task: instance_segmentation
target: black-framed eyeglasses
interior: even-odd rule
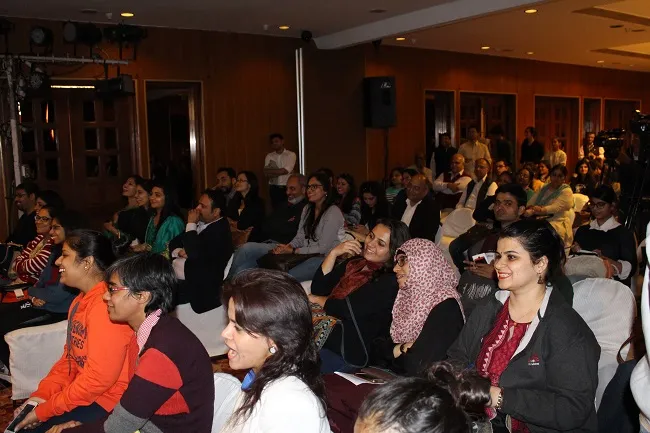
[[[601,210],[609,203],[603,202],[589,202],[588,205],[593,209]]]
[[[305,188],[309,191],[313,191],[323,187],[323,185],[319,184],[310,184]]]

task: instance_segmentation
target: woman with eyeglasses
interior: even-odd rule
[[[598,253],[606,262],[612,272],[613,278],[629,286],[631,282],[631,277],[635,274],[637,267],[636,242],[633,233],[618,222],[615,215],[617,204],[617,196],[611,186],[601,184],[590,196],[589,205],[593,219],[590,224],[581,226],[576,232],[571,250],[576,253],[587,251]]]
[[[547,219],[563,240],[566,247],[570,247],[573,241],[573,235],[571,219],[571,215],[573,212],[574,202],[573,193],[569,185],[565,184],[568,172],[565,166],[561,165],[557,165],[551,170],[550,181],[535,194],[528,203],[528,207],[524,214],[525,217],[542,217]]]
[[[368,234],[370,230],[374,227],[379,219],[390,217],[390,206],[386,198],[385,192],[381,184],[375,181],[363,182],[360,188],[360,196],[362,200],[361,205],[361,218],[359,224],[352,227],[353,231],[364,236]]]
[[[3,337],[8,332],[26,327],[37,326],[58,322],[66,319],[70,305],[77,293],[74,289],[70,289],[60,282],[59,267],[54,264],[61,254],[61,250],[66,234],[81,227],[81,217],[77,212],[51,209],[52,224],[49,233],[53,242],[52,252],[44,269],[38,281],[34,286],[29,288],[29,294],[24,300],[14,303],[0,305],[0,360],[5,366],[9,367],[9,348]]]
[[[13,263],[8,276],[14,280],[3,280],[5,293],[2,299],[2,303],[9,303],[21,301],[28,298],[27,288],[37,282],[41,274],[46,267],[49,259],[52,253],[53,241],[50,234],[52,223],[52,218],[51,213],[54,212],[54,208],[46,205],[36,212],[35,220],[36,226],[37,236],[31,241],[27,245],[16,258]],[[16,290],[11,290],[12,286],[16,288]]]
[[[373,351],[373,343],[377,338],[386,335],[390,326],[391,312],[398,290],[398,286],[393,268],[395,253],[410,237],[408,226],[399,220],[383,219],[378,221],[374,228],[367,236],[363,245],[356,240],[343,242],[331,250],[312,278],[310,302],[318,305],[326,315],[335,318],[343,324],[332,329],[320,329],[325,323],[317,325],[317,330],[324,342],[320,351],[320,356],[322,361],[321,370],[324,374],[339,371],[349,371],[357,367],[369,365]]]
[[[257,177],[253,172],[247,171],[242,171],[237,176],[235,187],[236,192],[234,196],[229,202],[226,214],[233,224],[239,230],[246,230],[250,228],[258,226],[262,223],[265,213],[264,201],[259,196],[259,186]]]
[[[116,406],[127,387],[135,366],[138,349],[133,331],[128,325],[115,323],[110,320],[108,309],[103,297],[106,291],[105,272],[115,260],[111,242],[102,233],[89,230],[77,230],[68,234],[63,244],[61,255],[55,263],[59,268],[61,284],[77,289],[81,292],[72,302],[68,315],[68,329],[63,354],[27,401],[38,403],[17,428],[31,428],[31,433],[43,433],[52,427],[70,421],[86,423],[103,418]],[[22,410],[22,405],[14,414]]]
[[[317,172],[309,176],[306,195],[308,199],[308,203],[303,210],[297,233],[290,243],[286,244],[268,243],[246,243],[236,250],[229,275],[231,277],[244,270],[258,267],[257,261],[267,253],[278,254],[295,254],[304,255],[308,258],[290,269],[289,273],[301,282],[311,280],[316,270],[322,263],[325,255],[340,243],[340,239],[344,234],[343,226],[344,222],[342,211],[334,204],[334,189],[329,180],[328,174],[323,172]]]
[[[386,367],[397,373],[412,376],[418,375],[433,363],[445,359],[447,351],[458,335],[464,324],[464,315],[459,293],[456,289],[458,281],[452,266],[444,257],[440,248],[431,241],[423,239],[412,239],[405,242],[396,252],[393,271],[396,273],[399,290],[392,309],[392,321],[389,334],[383,338],[375,342],[380,366]]]

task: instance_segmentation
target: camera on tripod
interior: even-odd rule
[[[595,139],[595,145],[604,148],[604,155],[606,160],[612,160],[618,158],[625,141],[626,135],[626,130],[618,127],[617,129],[605,130],[599,132]]]

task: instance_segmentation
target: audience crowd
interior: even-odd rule
[[[588,277],[611,278],[631,288],[639,267],[637,235],[621,224],[620,184],[615,162],[605,159],[588,132],[573,173],[569,175],[562,137],[554,137],[546,154],[534,127],[526,128],[517,171],[512,163],[515,152],[500,126],[493,128],[485,141],[477,128],[469,128],[467,140],[456,150],[449,134],[442,134],[427,168],[425,154],[416,153],[413,166],[393,168],[385,182],[369,179],[358,186],[352,175],[321,168],[308,175],[295,172],[296,154],[285,148],[282,134],[272,134],[263,173],[269,186],[269,206],[261,197],[259,180],[253,171],[219,167],[215,185],[201,193],[195,208],[180,209],[174,183],[132,175],[123,184],[124,207],[108,217],[101,232],[92,230],[81,214],[67,208],[59,195],[29,182],[16,186],[15,205],[23,213],[4,245],[4,258],[0,264],[0,330],[5,334],[23,328],[68,321],[64,352],[27,401],[37,405],[17,427],[31,432],[211,432],[215,393],[210,359],[200,340],[172,314],[177,305],[188,304],[198,315],[223,306],[227,316],[227,327],[213,330],[224,338],[230,368],[246,372],[232,413],[220,432],[454,432],[485,431],[523,433],[600,431],[595,401],[601,349],[593,331],[573,308],[573,283]],[[440,238],[470,213],[472,222],[445,247]],[[11,352],[4,339],[0,343],[0,366],[10,375]],[[357,386],[345,377],[364,382]]]

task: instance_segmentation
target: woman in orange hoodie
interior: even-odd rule
[[[133,330],[127,324],[117,324],[110,321],[106,303],[102,298],[107,288],[104,278],[104,272],[115,259],[110,241],[100,233],[88,230],[76,230],[66,237],[61,256],[56,262],[60,269],[60,281],[67,286],[79,289],[80,293],[72,302],[69,312],[67,336],[62,357],[55,364],[28,401],[39,403],[17,427],[31,428],[30,433],[44,433],[51,427],[71,420],[88,422],[103,418],[111,411],[121,398],[134,372],[138,349]]]

